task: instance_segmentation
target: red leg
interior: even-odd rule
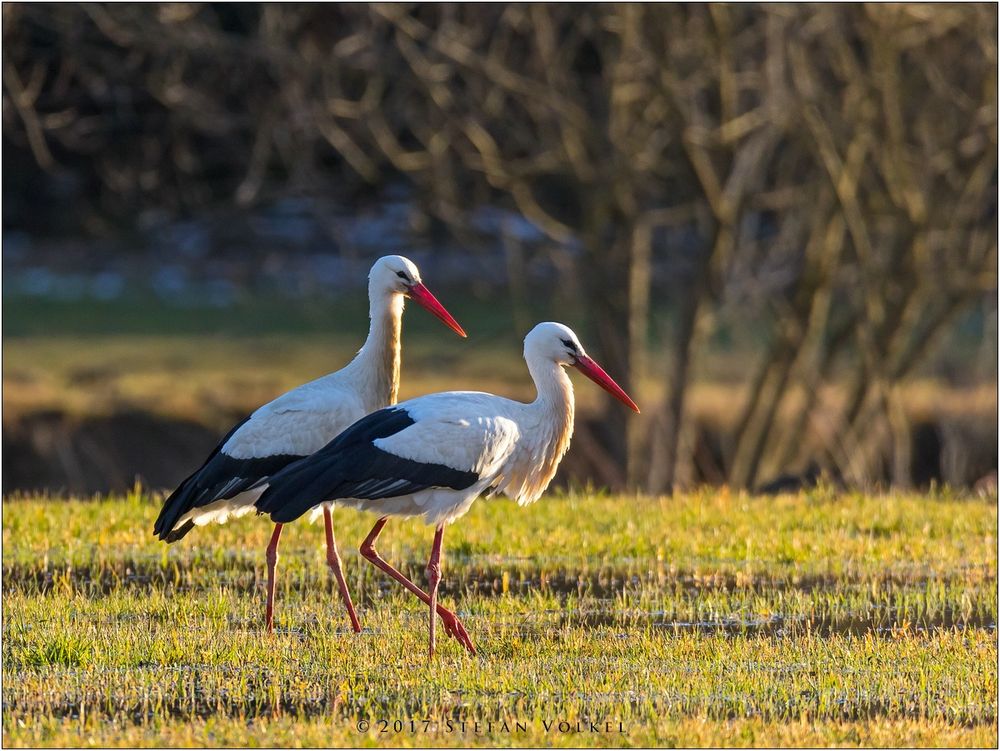
[[[376,540],[388,520],[388,516],[379,519],[363,543],[360,549],[361,554],[374,565],[399,582],[424,603],[430,606],[430,596],[389,564],[379,555],[374,546]],[[453,637],[466,647],[471,654],[475,655],[476,651],[463,625],[455,615],[440,605],[436,605],[436,612],[443,622],[446,634]]]
[[[267,594],[265,624],[268,632],[273,632],[273,607],[275,587],[275,570],[278,557],[277,550],[280,536],[282,528],[282,524],[278,523],[275,527],[270,542],[266,550],[266,558],[268,567],[267,580]]]
[[[435,650],[436,632],[436,612],[438,588],[441,576],[440,562],[441,548],[443,537],[444,526],[443,524],[436,529],[430,558],[426,570],[429,586],[429,607],[430,611],[429,632],[429,657],[433,658]]]
[[[325,525],[327,553],[327,563],[336,577],[341,596],[348,612],[352,627],[356,633],[361,631],[361,627],[353,605],[347,583],[344,576],[332,526],[332,516],[329,508],[324,505],[323,510]]]

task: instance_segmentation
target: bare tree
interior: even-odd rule
[[[899,390],[961,313],[996,290],[996,7],[983,5],[761,6],[700,5],[492,5],[37,6],[5,4],[4,134],[29,152],[44,171],[85,160],[101,180],[103,201],[128,212],[151,200],[184,208],[224,193],[247,205],[277,179],[355,187],[403,178],[416,187],[422,203],[458,237],[469,237],[478,207],[500,205],[535,223],[575,276],[558,300],[568,319],[588,318],[598,352],[627,388],[664,394],[638,421],[609,408],[580,439],[603,483],[665,491],[697,480],[698,428],[689,407],[691,383],[707,338],[720,320],[735,321],[738,336],[761,339],[757,362],[747,369],[743,401],[730,408],[719,470],[734,487],[753,487],[763,475],[817,459],[857,483],[888,473],[900,484],[909,482],[909,429]],[[510,245],[507,260],[513,278],[525,267],[521,248]],[[668,308],[669,323],[652,313]]]

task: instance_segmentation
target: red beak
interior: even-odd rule
[[[464,339],[467,335],[465,331],[444,307],[426,287],[421,283],[417,282],[409,287],[406,293],[413,300],[438,318]]]
[[[641,412],[639,408],[620,386],[592,359],[583,355],[578,355],[574,366],[582,373],[614,396],[620,401],[637,413]]]

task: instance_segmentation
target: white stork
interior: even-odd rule
[[[255,503],[277,523],[290,523],[321,502],[333,502],[382,515],[360,548],[363,557],[398,581],[430,607],[430,655],[435,649],[435,613],[441,617],[446,631],[475,655],[474,647],[458,617],[437,604],[442,536],[445,525],[465,514],[479,495],[503,493],[523,505],[536,501],[548,486],[571,440],[574,420],[573,386],[563,367],[571,365],[638,413],[637,405],[585,352],[574,332],[562,323],[539,323],[524,339],[524,356],[538,396],[528,404],[481,392],[446,392],[419,397],[365,416],[310,457],[294,462],[270,477],[268,488]],[[427,568],[428,594],[380,557],[374,543],[390,516],[422,516],[437,528]]]
[[[269,477],[292,462],[312,454],[361,417],[396,402],[399,382],[401,321],[405,296],[413,299],[464,338],[466,333],[421,281],[417,266],[403,256],[393,255],[377,259],[369,275],[370,328],[366,341],[353,360],[344,368],[293,389],[261,407],[230,430],[200,468],[187,478],[166,500],[154,527],[154,534],[169,543],[176,542],[195,527],[214,521],[221,523],[254,510],[254,502],[265,488]],[[361,630],[343,574],[336,545],[329,506],[322,507],[326,530],[327,562],[335,576],[354,631]],[[266,615],[266,628],[273,631],[273,604],[277,550],[282,524],[277,522],[266,552],[268,568]]]

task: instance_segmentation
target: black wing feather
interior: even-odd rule
[[[250,489],[269,476],[302,457],[298,455],[278,454],[266,457],[237,459],[224,453],[222,448],[240,427],[251,418],[247,417],[231,429],[219,443],[202,466],[180,484],[176,490],[166,499],[154,526],[154,535],[169,543],[179,540],[193,528],[193,523],[189,523],[176,530],[172,528],[182,516],[194,508],[202,507],[224,498],[230,498]]]
[[[281,523],[293,521],[320,502],[344,498],[374,499],[406,495],[433,487],[446,487],[458,490],[468,488],[480,479],[478,473],[459,470],[444,465],[419,462],[402,458],[373,446],[373,440],[390,436],[415,423],[405,409],[390,407],[370,414],[358,421],[317,452],[286,467],[268,479],[268,488],[255,503],[258,512],[270,514],[272,520]]]

